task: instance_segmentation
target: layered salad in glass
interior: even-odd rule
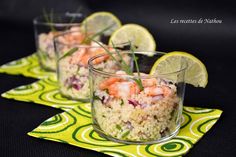
[[[103,68],[98,68],[99,64],[95,64],[97,60],[104,57],[104,55],[96,56],[89,60],[90,76],[90,84],[92,99],[92,111],[93,127],[101,136],[117,142],[132,143],[156,143],[170,138],[176,134],[180,127],[180,120],[182,112],[182,104],[184,89],[183,77],[184,73],[184,69],[177,72],[168,73],[160,75],[150,75],[141,71],[143,65],[146,69],[149,60],[144,58],[152,58],[147,55],[134,52],[139,54],[133,58],[132,53],[121,53],[113,52],[113,58],[110,54],[106,61],[101,62],[100,64],[105,64],[112,62],[117,65],[116,71]],[[118,57],[125,54],[130,58],[128,62],[122,59],[125,57]],[[152,53],[157,57],[164,55],[155,52]],[[134,65],[141,67],[134,71],[136,66]],[[178,77],[178,82],[176,81],[176,77]],[[175,80],[171,80],[171,78],[175,78]]]

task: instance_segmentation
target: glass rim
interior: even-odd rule
[[[144,79],[153,78],[159,76],[166,76],[170,75],[177,74],[184,71],[188,68],[187,62],[185,60],[185,65],[178,70],[173,72],[163,73],[151,75],[141,76],[136,75],[120,74],[111,73],[95,68],[93,62],[92,64],[93,60],[94,60],[105,55],[109,55],[105,53],[106,54],[100,54],[93,57],[88,60],[88,64],[89,70],[93,70],[91,71],[107,76],[117,77],[132,78],[139,78]],[[159,55],[163,55],[167,54],[166,52],[156,51],[136,51],[133,53],[138,54],[146,54],[144,55],[149,56],[148,54],[150,54],[150,56],[154,55],[159,54]],[[131,53],[133,52],[127,51],[125,53]],[[112,52],[112,54],[116,54],[116,52]],[[142,73],[141,71],[140,73]]]
[[[40,15],[36,17],[33,20],[33,24],[36,25],[52,26],[62,27],[70,25],[68,26],[80,26],[82,21],[80,22],[74,22],[70,23],[66,22],[49,22],[45,21],[44,15]],[[71,18],[75,17],[75,19],[78,18],[82,18],[83,16],[83,14],[81,13],[71,13],[68,12],[64,13],[58,13],[52,14],[58,18],[59,17],[64,17],[68,18],[71,17]]]

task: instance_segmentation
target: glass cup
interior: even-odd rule
[[[89,60],[90,85],[91,95],[92,112],[93,128],[99,135],[112,141],[130,144],[147,144],[158,143],[169,139],[175,136],[180,129],[185,88],[184,77],[187,66],[184,60],[180,62],[181,66],[172,71],[169,70],[164,73],[157,73],[153,75],[148,74],[154,62],[166,53],[158,52],[135,52],[137,62],[139,66],[140,73],[134,72],[128,75],[124,70],[127,71],[127,68],[122,68],[121,63],[121,59],[116,61],[110,57],[106,60],[102,59],[108,54],[97,55]],[[135,63],[131,54],[133,53],[125,51],[127,52],[122,52],[122,58],[130,68],[133,71]],[[97,65],[97,60],[104,60],[98,64]],[[117,54],[113,54],[117,59]],[[109,66],[110,63],[114,66]]]
[[[103,46],[110,50],[113,48],[106,45],[99,41],[89,41],[89,38],[85,38],[88,36],[93,34],[89,33],[86,36],[83,32],[77,31],[67,31],[69,32],[62,33],[54,38],[55,49],[57,56],[58,60],[57,67],[57,75],[60,92],[62,95],[68,98],[77,100],[85,102],[89,102],[90,98],[89,79],[88,60],[94,56],[100,54],[106,53],[105,49],[101,46]],[[127,42],[122,44],[115,44],[116,48],[121,49],[125,49],[129,48]],[[101,35],[96,37],[97,40],[102,38],[106,35],[101,34]],[[71,51],[76,48],[78,50]]]
[[[84,15],[80,13],[67,13],[63,14],[53,14],[36,17],[33,21],[34,27],[36,45],[37,53],[41,67],[46,70],[53,71],[57,70],[56,69],[56,55],[54,50],[53,39],[55,36],[65,31],[70,30],[80,30],[80,24],[84,18]]]
[[[88,42],[81,42],[81,32],[75,31],[69,31],[71,32],[66,32],[59,35],[54,38],[54,43],[56,52],[58,59],[57,73],[59,86],[60,91],[62,95],[68,98],[88,102],[90,99],[89,78],[88,80],[89,73],[88,66],[88,60],[95,55],[102,54],[106,53],[105,49],[103,48],[97,43],[93,41]],[[106,45],[98,42],[109,49],[112,49]],[[121,44],[117,45],[121,48],[122,46]],[[76,48],[76,51],[70,51]]]

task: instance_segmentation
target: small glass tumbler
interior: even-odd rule
[[[59,34],[68,30],[80,30],[80,24],[84,18],[84,15],[80,13],[67,13],[63,14],[51,14],[37,17],[33,20],[35,36],[36,45],[37,53],[39,60],[39,62],[42,68],[49,71],[55,71],[56,69],[56,55],[54,50],[53,39],[55,36]]]
[[[89,102],[90,98],[89,79],[88,60],[96,55],[103,54],[107,53],[103,47],[105,47],[111,51],[112,47],[106,45],[101,42],[96,41],[89,41],[89,38],[83,37],[83,41],[81,43],[81,32],[77,31],[69,31],[59,35],[54,38],[54,43],[57,56],[58,60],[57,68],[57,72],[59,87],[60,91],[62,95],[68,98],[77,100],[85,102]],[[122,44],[116,44],[117,48],[121,49],[125,47],[128,43]],[[98,64],[104,60],[99,61],[97,60]],[[105,67],[109,68],[109,66]],[[106,57],[103,58],[106,59]]]
[[[179,131],[181,123],[185,84],[184,82],[185,70],[187,66],[185,61],[180,61],[180,66],[173,71],[166,71],[166,73],[156,73],[153,75],[148,74],[154,62],[166,53],[154,52],[134,52],[136,55],[135,59],[138,63],[140,72],[128,72],[134,69],[135,65],[133,53],[128,51],[122,53],[123,56],[121,60],[114,60],[110,55],[110,58],[98,64],[97,64],[96,60],[102,60],[106,55],[102,54],[94,57],[89,60],[90,86],[91,94],[92,112],[93,128],[99,135],[112,141],[131,144],[147,144],[158,143],[169,139],[175,136]],[[124,66],[120,66],[125,58],[129,60],[125,69]],[[117,64],[117,66],[109,66],[109,64]],[[117,58],[117,53],[112,54]]]
[[[71,32],[66,32],[59,35],[55,37],[54,42],[56,53],[58,58],[57,71],[58,80],[59,86],[60,91],[62,95],[71,99],[74,99],[86,102],[90,100],[89,80],[88,77],[89,73],[88,66],[88,60],[92,57],[99,54],[105,53],[105,50],[101,46],[94,42],[87,43],[85,42],[81,42],[81,37],[85,39],[82,34],[78,31],[69,31]],[[70,50],[76,49],[74,52]],[[103,46],[107,47],[106,45]]]

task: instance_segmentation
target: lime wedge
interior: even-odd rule
[[[104,35],[109,36],[116,30],[121,27],[121,23],[120,21],[116,16],[109,12],[95,12],[83,20],[82,24],[82,28],[88,32],[94,34],[100,32],[106,28],[110,27],[109,29],[104,32],[103,31]]]
[[[151,75],[156,74],[170,73],[178,70],[181,69],[181,64],[183,60],[184,59],[187,63],[187,68],[185,72],[185,82],[192,85],[196,87],[206,87],[206,86],[208,82],[208,74],[205,66],[199,59],[192,55],[185,52],[175,51],[166,54],[159,58],[154,64],[150,72]]]
[[[131,41],[132,44],[136,47],[138,51],[154,51],[156,48],[156,44],[154,39],[150,32],[145,28],[142,26],[135,24],[126,24],[124,25],[113,33],[109,40],[109,45],[112,45],[112,41],[114,44],[118,44],[125,43]]]

